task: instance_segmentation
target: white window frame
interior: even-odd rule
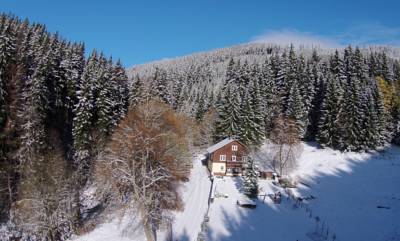
[[[237,161],[237,159],[235,155],[232,155],[232,161],[235,162]]]
[[[238,150],[238,146],[236,145],[232,145],[232,151],[237,151]]]
[[[218,160],[222,161],[226,161],[226,155],[220,155],[220,159]]]

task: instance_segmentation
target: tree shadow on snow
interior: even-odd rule
[[[185,231],[181,234],[177,236],[173,237],[174,238],[170,241],[191,241],[190,238],[190,237],[186,229],[183,230]]]
[[[238,190],[241,192],[242,192],[243,186],[243,181],[242,177],[238,176],[234,176],[236,177],[230,177],[232,178],[236,188]]]
[[[301,205],[295,205],[294,200],[287,200],[285,196],[279,205],[257,201],[257,209],[246,209],[236,206],[235,208],[215,207],[210,209],[221,208],[221,215],[209,216],[217,220],[212,220],[209,226],[208,240],[231,241],[254,241],[258,240],[291,241],[312,240],[306,235],[315,232],[321,232],[324,225],[323,233],[331,240],[336,236],[335,240],[400,240],[399,234],[400,226],[396,221],[400,213],[400,192],[398,188],[400,181],[400,147],[391,147],[381,153],[346,155],[346,162],[340,163],[330,171],[319,170],[307,179],[308,186],[301,185],[297,188],[298,196],[305,198],[311,196],[315,199],[303,200]],[[233,178],[235,187],[241,190],[242,184],[241,178]],[[337,155],[336,152],[329,155]]]

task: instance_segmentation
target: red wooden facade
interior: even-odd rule
[[[232,140],[232,141],[228,143],[216,150],[209,154],[209,162],[217,164],[218,163],[225,164],[224,170],[213,170],[213,165],[209,165],[211,171],[215,175],[238,175],[242,173],[243,166],[243,162],[246,157],[248,153],[246,146],[240,142],[236,140]]]

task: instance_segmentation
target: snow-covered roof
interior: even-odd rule
[[[219,142],[208,148],[207,149],[206,151],[209,153],[211,153],[230,143],[234,141],[236,141],[236,139],[231,138],[227,138]]]

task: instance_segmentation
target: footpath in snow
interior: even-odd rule
[[[208,199],[211,186],[211,183],[208,172],[206,167],[202,165],[201,160],[205,157],[202,155],[198,155],[194,158],[193,167],[190,176],[189,181],[183,185],[181,192],[185,206],[183,212],[175,212],[175,219],[172,226],[173,240],[188,241],[196,240],[197,236],[201,229],[201,225],[208,208]]]

